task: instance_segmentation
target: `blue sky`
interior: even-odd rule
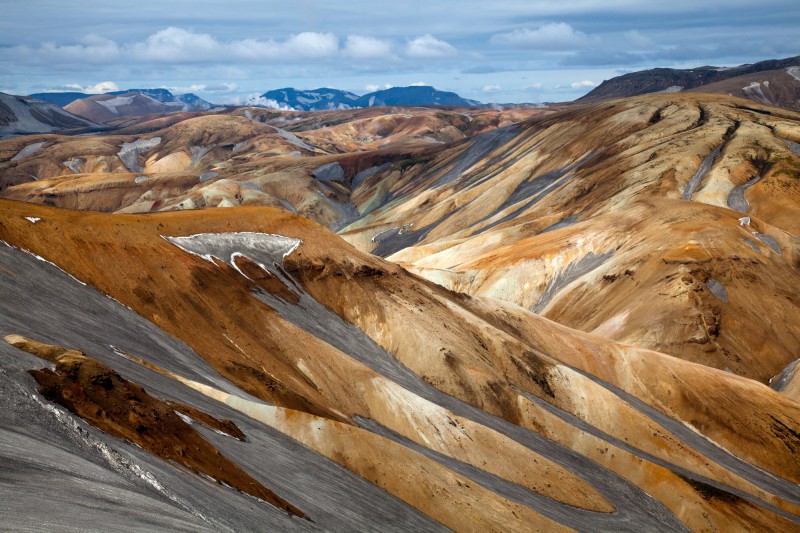
[[[167,87],[176,92],[193,92],[215,103],[237,103],[274,88],[290,86],[300,88],[335,87],[363,94],[377,88],[423,83],[486,102],[535,102],[572,100],[603,80],[629,71],[662,66],[682,68],[704,65],[728,66],[800,54],[800,2],[779,0],[745,1],[662,1],[602,0],[495,2],[464,0],[385,2],[296,0],[292,2],[229,0],[222,2],[186,1],[0,0],[0,91],[21,94],[62,89],[98,92],[120,88]]]

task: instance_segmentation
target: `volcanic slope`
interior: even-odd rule
[[[264,205],[286,208],[329,226],[342,226],[359,217],[351,198],[351,186],[377,174],[415,166],[447,142],[461,139],[548,111],[537,107],[502,110],[472,109],[469,114],[460,110],[383,108],[378,109],[308,113],[282,112],[252,108],[240,108],[227,113],[154,115],[116,122],[114,134],[76,137],[50,135],[19,137],[0,143],[0,192],[5,197],[66,207],[107,211],[138,212],[246,205]]]
[[[561,326],[510,304],[453,293],[377,257],[360,252],[318,224],[284,211],[261,207],[135,215],[107,215],[0,200],[1,315],[2,330],[80,350],[157,398],[179,402],[219,419],[229,419],[245,433],[246,442],[196,426],[196,430],[243,471],[310,519],[291,518],[282,510],[165,463],[126,441],[96,430],[39,395],[27,371],[41,368],[42,361],[9,346],[0,346],[3,373],[0,418],[3,465],[13,465],[2,478],[5,520],[57,520],[78,531],[123,505],[131,528],[212,529],[355,529],[543,531],[737,530],[788,531],[800,525],[800,467],[795,456],[800,443],[800,404],[755,381]],[[103,502],[84,510],[90,492],[104,494]],[[85,376],[74,383],[105,384]]]
[[[389,258],[421,275],[456,291],[505,300],[568,326],[642,348],[651,349],[768,383],[800,354],[800,339],[794,326],[800,319],[800,240],[800,114],[717,95],[676,94],[645,96],[573,109],[498,130],[449,147],[417,169],[393,180],[367,180],[353,191],[353,199],[370,198],[377,207],[342,231],[342,237],[364,250]]]

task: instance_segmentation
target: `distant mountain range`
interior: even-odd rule
[[[165,113],[177,111],[206,111],[212,108],[212,104],[192,94],[176,95],[165,89],[135,89],[127,91],[121,91],[89,96],[77,99],[63,106],[65,110],[93,121],[102,123],[126,116],[135,116],[153,113]]]
[[[205,108],[200,110],[206,110],[215,106],[192,93],[175,95],[167,89],[160,88],[154,89],[130,89],[105,93],[102,95],[112,95],[117,96],[132,93],[139,93],[150,97],[162,103],[174,103],[179,102],[186,105]],[[80,92],[44,92],[31,94],[30,93],[29,97],[54,104],[63,107],[77,100],[101,95],[92,94]]]
[[[358,108],[380,106],[405,105],[424,106],[431,105],[454,106],[478,106],[483,104],[474,100],[465,99],[453,92],[440,91],[430,86],[410,86],[406,87],[395,87],[373,92],[360,96],[350,92],[328,88],[323,88],[312,90],[299,90],[292,88],[285,88],[269,91],[260,96],[273,101],[277,104],[301,111]]]
[[[322,88],[311,90],[298,90],[294,88],[282,88],[269,91],[261,95],[262,98],[273,100],[278,104],[290,107],[294,109],[307,111],[314,110],[347,109],[355,107],[355,103],[360,97],[353,93],[336,89],[328,88]]]
[[[800,56],[777,60],[770,60],[728,68],[724,67],[705,66],[689,69],[658,68],[625,74],[602,82],[599,86],[578,100],[583,101],[593,101],[634,96],[648,93],[689,91],[728,94],[795,109],[800,109]]]
[[[17,135],[23,135],[33,133],[46,133],[63,130],[86,128],[99,128],[100,126],[84,118],[76,116],[53,104],[22,96],[18,96],[0,93],[0,139]]]

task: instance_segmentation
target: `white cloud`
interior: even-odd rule
[[[195,93],[199,92],[216,93],[227,93],[235,91],[238,87],[236,83],[218,83],[214,84],[194,84],[187,86],[165,86],[164,88],[168,89],[174,94]]]
[[[255,93],[243,98],[238,96],[236,97],[228,98],[225,103],[233,105],[239,105],[261,107],[285,111],[295,111],[292,107],[286,105],[278,102],[276,100],[265,98]]]
[[[383,40],[367,36],[349,35],[346,39],[344,49],[344,53],[350,57],[357,59],[380,59],[389,57],[393,54],[391,50],[392,46],[390,41]]]
[[[209,58],[216,58],[222,56],[224,46],[209,34],[201,34],[174,27],[169,27],[149,36],[145,41],[132,44],[129,51],[133,59],[141,61],[148,61],[169,63],[190,62],[198,61]]]
[[[495,93],[501,91],[501,86],[497,84],[487,84],[481,89],[485,93]]]
[[[317,58],[335,56],[339,51],[338,38],[331,33],[304,32],[299,34],[294,35],[278,46],[278,54],[292,57],[307,58]],[[273,41],[266,41],[272,44]]]
[[[380,86],[376,84],[369,84],[365,86],[365,90],[366,90],[369,92],[374,92],[380,89]]]
[[[523,88],[523,90],[538,90],[542,89],[543,85],[543,84],[539,82],[535,82]]]
[[[60,45],[53,42],[44,42],[37,48],[24,45],[7,48],[3,51],[8,53],[9,57],[17,58],[21,60],[36,63],[47,63],[51,62],[60,63],[100,64],[113,62],[119,59],[122,52],[120,46],[114,41],[95,35],[88,35],[76,44]]]
[[[3,56],[30,63],[66,64],[160,63],[165,64],[184,64],[210,62],[224,63],[246,61],[290,61],[301,59],[334,57],[339,54],[339,40],[333,33],[304,32],[290,36],[283,41],[250,39],[222,41],[207,33],[199,33],[176,27],[169,27],[152,34],[142,41],[120,44],[108,39],[94,35],[89,35],[76,44],[64,45],[46,42],[37,47],[21,46],[0,49],[0,60]]]
[[[82,86],[78,84],[68,84],[64,86],[68,90],[92,94],[98,94],[120,90],[117,84],[112,81],[103,81],[105,82],[100,82],[94,85],[86,86]]]
[[[498,34],[491,37],[490,42],[496,45],[506,45],[521,48],[527,48],[545,50],[556,50],[575,49],[583,47],[589,40],[586,34],[575,30],[567,23],[547,23],[534,30],[527,28],[518,29],[511,32]]]
[[[416,82],[409,84],[409,86],[428,86],[428,83],[427,83],[423,81],[420,81]]]
[[[436,38],[430,34],[426,34],[409,41],[406,48],[406,53],[409,57],[422,58],[438,58],[450,56],[456,54],[457,50],[450,44],[445,41]]]
[[[570,86],[573,89],[584,89],[596,87],[598,83],[588,80],[584,80],[571,83]]]

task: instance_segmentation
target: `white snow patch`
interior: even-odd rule
[[[35,224],[37,222],[41,220],[41,218],[37,217],[33,217],[25,216],[27,217],[23,217],[30,222]]]
[[[24,147],[21,151],[11,158],[11,161],[17,161],[34,154],[41,150],[41,149],[47,142],[37,142]]]
[[[739,222],[741,226],[749,226],[751,220],[749,216],[745,216],[747,217],[742,217],[738,219]]]
[[[238,256],[244,256],[253,261],[266,270],[268,269],[251,255],[265,255],[271,259],[281,253],[281,261],[287,257],[299,247],[302,241],[298,239],[275,234],[269,234],[253,232],[232,232],[230,233],[207,233],[176,237],[166,236],[160,236],[185,251],[212,263],[214,257],[233,266],[233,259]],[[247,253],[251,251],[255,253]]]
[[[96,102],[104,107],[114,114],[119,114],[118,107],[120,107],[132,104],[134,97],[130,96],[126,97],[118,96],[112,99],[104,100],[95,100]]]
[[[138,155],[151,149],[161,143],[161,137],[154,137],[149,139],[139,139],[130,143],[126,142],[121,145],[118,156],[125,166],[132,172],[142,172],[143,168],[137,162]]]
[[[764,103],[771,103],[767,97],[764,94],[761,88],[761,84],[758,82],[752,82],[747,86],[742,88],[742,91],[749,97]]]
[[[791,66],[786,69],[786,73],[790,76],[799,81],[800,81],[800,67],[798,66]]]

